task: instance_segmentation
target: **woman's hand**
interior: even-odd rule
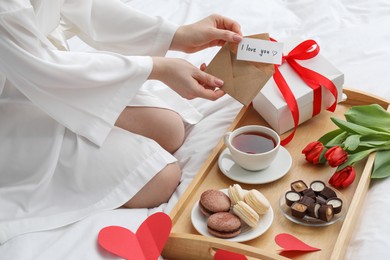
[[[206,48],[216,46],[221,46],[228,42],[232,42],[239,43],[242,39],[242,35],[239,24],[233,20],[220,15],[214,14],[195,23],[179,27],[175,34],[170,47],[171,50],[177,50],[189,53],[197,52]]]
[[[197,68],[190,63],[182,59],[175,58],[153,57],[153,68],[149,78],[161,81],[167,85],[185,99],[191,99],[199,97],[211,100],[215,100],[223,96],[224,92],[218,88],[223,85],[223,81],[203,71],[205,67],[204,63],[201,67],[201,69]]]
[[[153,69],[148,79],[153,79],[160,80],[184,98],[191,99],[199,97],[211,100],[215,100],[223,96],[224,92],[219,88],[223,86],[223,81],[205,72],[205,64],[201,65],[200,69],[195,67],[190,63],[182,59],[158,57],[153,57]],[[228,18],[218,15],[212,15],[195,23],[179,27],[175,34],[170,47],[171,50],[177,50],[189,53],[197,52],[206,48],[216,46],[221,46],[228,42],[234,42],[239,43],[242,39],[242,34],[238,23]]]

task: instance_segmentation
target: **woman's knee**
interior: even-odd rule
[[[131,132],[145,136],[154,140],[160,144],[163,148],[171,153],[175,152],[183,144],[185,136],[185,128],[181,116],[175,112],[167,109],[147,107],[128,107],[123,112],[116,122],[116,125]]]
[[[160,141],[160,145],[169,152],[173,153],[179,149],[182,145],[185,139],[185,129],[184,124],[181,117],[177,113],[170,111],[172,113],[170,116],[170,120],[167,127],[164,137],[162,137]]]
[[[157,174],[156,183],[156,184],[160,186],[161,185],[160,191],[157,193],[162,195],[162,202],[167,202],[170,198],[177,188],[180,182],[181,178],[181,169],[178,163],[173,163],[168,165],[165,168]]]
[[[175,191],[180,182],[181,176],[181,171],[180,167],[177,163],[169,164],[157,174],[132,198],[126,203],[125,202],[124,207],[133,208],[151,208],[156,207],[164,203],[168,202],[172,195]]]

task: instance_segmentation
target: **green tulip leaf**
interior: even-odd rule
[[[377,151],[375,158],[373,170],[371,176],[371,178],[385,178],[390,176],[390,150],[380,150],[382,151]]]
[[[380,131],[385,131],[390,132],[390,113],[384,109],[384,108],[377,104],[371,104],[373,105],[354,106],[349,109],[345,114],[347,121],[353,123],[373,129]]]
[[[363,159],[369,155],[371,153],[375,151],[375,149],[366,149],[368,150],[363,150],[359,152],[351,154],[348,155],[348,158],[346,162],[339,166],[337,170],[341,170],[349,165],[352,165],[357,162]]]
[[[361,137],[361,141],[374,141],[372,142],[377,141],[382,141],[389,142],[390,140],[390,136],[385,133],[380,133],[382,134],[366,135]]]
[[[344,144],[344,148],[349,151],[353,151],[359,146],[360,142],[360,135],[349,135],[345,140]]]
[[[380,135],[389,136],[390,138],[390,133],[386,133],[374,130],[370,128],[366,127],[353,123],[349,122],[336,118],[332,117],[331,119],[339,128],[344,130],[351,134],[368,135]]]
[[[319,139],[320,142],[324,144],[324,146],[329,147],[340,145],[344,142],[348,135],[348,133],[340,129],[337,129],[323,136]]]
[[[366,147],[379,147],[388,146],[390,145],[390,141],[378,141],[374,140],[370,141],[371,140],[365,141],[360,140],[359,146]]]
[[[341,134],[345,132],[341,129],[337,129],[332,131],[331,131],[325,134],[321,137],[320,137],[318,141],[319,141],[323,144],[326,144],[332,140],[336,138]]]
[[[324,155],[325,155],[325,154],[327,150],[328,149],[323,149],[323,150],[320,155],[319,159],[319,163],[322,164],[326,163],[327,161],[327,160]]]

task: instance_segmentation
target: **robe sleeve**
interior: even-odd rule
[[[119,0],[82,0],[65,0],[61,10],[62,17],[66,24],[72,28],[71,32],[75,34],[85,42],[96,49],[112,51],[128,55],[140,55],[161,56],[165,55],[170,46],[171,41],[178,26],[164,20],[160,17],[150,16],[140,12],[123,3]]]
[[[85,137],[97,145],[102,145],[113,126],[117,118],[141,86],[147,80],[153,65],[150,56],[126,56],[110,52],[97,51],[93,52],[75,52],[59,51],[48,41],[46,37],[38,28],[33,7],[24,0],[25,4],[12,6],[12,8],[0,8],[0,75],[13,85],[33,103],[55,120],[75,133]],[[156,28],[137,33],[145,37],[154,38],[154,33],[162,27],[159,20],[151,24],[145,23],[145,28],[149,26]],[[93,28],[85,28],[85,35],[97,35],[101,33],[101,25],[96,25],[84,18],[85,27],[88,23]],[[170,44],[171,38],[166,37],[160,48],[158,42],[146,47],[147,51],[154,49],[160,51]],[[78,3],[93,3],[87,0],[83,0]],[[106,35],[104,39],[109,39],[111,35]],[[120,42],[120,36],[114,40]],[[113,42],[111,46],[118,46]],[[142,54],[141,47],[137,47]],[[133,34],[130,30],[127,34]],[[76,8],[76,12],[81,10]],[[101,39],[97,37],[97,42]]]

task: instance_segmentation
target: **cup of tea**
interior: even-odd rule
[[[250,171],[258,171],[269,167],[274,160],[279,150],[280,144],[280,137],[274,130],[268,127],[257,125],[249,125],[238,128],[234,131],[225,133],[224,138],[225,145],[227,146],[234,161],[243,168]]]

